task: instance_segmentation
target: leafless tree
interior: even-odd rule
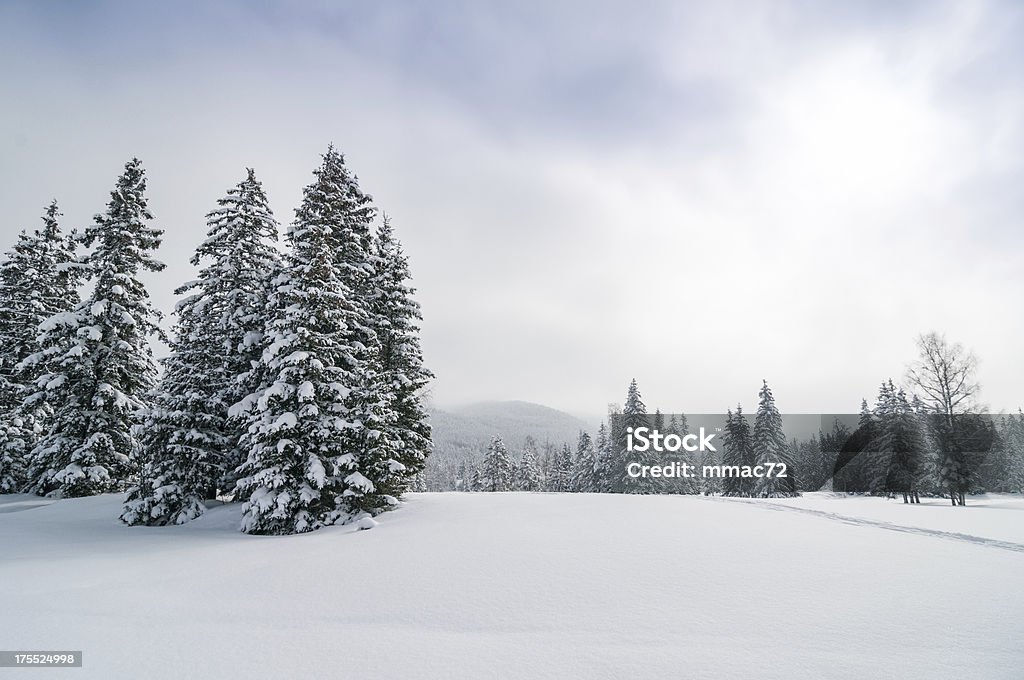
[[[917,341],[920,356],[907,370],[907,380],[919,395],[923,402],[936,413],[943,415],[947,423],[952,424],[953,414],[969,412],[974,405],[980,386],[976,381],[977,357],[959,343],[950,344],[942,334],[931,332],[918,336]]]
[[[976,379],[977,357],[959,343],[949,343],[943,334],[932,332],[918,337],[919,358],[908,367],[907,381],[929,409],[943,420],[933,433],[942,443],[940,455],[946,456],[940,466],[945,471],[941,483],[948,488],[953,505],[965,505],[965,488],[969,482],[971,466],[964,460],[965,454],[955,442],[957,438],[956,415],[973,412],[980,386]]]

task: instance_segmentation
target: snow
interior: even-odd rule
[[[120,495],[54,501],[27,496],[0,496],[0,599],[0,624],[6,649],[82,649],[84,666],[73,671],[32,671],[32,678],[186,678],[323,677],[326,667],[347,678],[353,669],[372,669],[379,678],[652,678],[865,679],[911,675],[930,680],[1019,679],[1024,657],[1022,497],[990,495],[949,511],[938,502],[912,507],[879,499],[820,496],[758,502],[704,497],[499,493],[412,494],[400,509],[378,516],[373,532],[353,524],[286,538],[247,536],[239,532],[240,506],[220,505],[186,525],[155,528],[121,526]]]
[[[61,312],[50,317],[44,321],[39,325],[38,330],[42,332],[50,332],[62,326],[73,326],[77,324],[79,319],[75,312]]]
[[[298,422],[296,414],[292,412],[285,412],[278,417],[272,427],[273,430],[290,429],[295,428]]]

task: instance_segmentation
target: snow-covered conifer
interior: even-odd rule
[[[578,439],[576,452],[573,462],[573,467],[571,487],[572,491],[589,493],[598,491],[597,466],[596,452],[590,435],[586,431],[581,431]]]
[[[695,477],[693,481],[697,489],[697,493],[707,496],[717,495],[722,493],[723,485],[723,479],[718,476],[710,474],[702,474],[707,467],[718,466],[720,462],[718,454],[710,449],[706,449],[700,453],[699,458],[696,464]]]
[[[273,282],[261,360],[254,373],[259,388],[232,408],[232,413],[250,422],[243,441],[249,456],[239,470],[238,492],[245,500],[241,530],[250,533],[298,533],[382,511],[397,502],[395,496],[404,489],[406,476],[389,428],[396,421],[386,390],[382,390],[377,338],[372,328],[367,290],[373,271],[368,253],[371,206],[337,151],[330,147],[307,188],[288,234],[291,247],[282,273]]]
[[[650,477],[633,477],[628,474],[629,465],[634,462],[642,465],[651,465],[657,462],[652,452],[628,451],[627,440],[629,428],[649,427],[647,410],[637,386],[637,382],[634,378],[629,386],[618,429],[620,439],[617,443],[618,459],[615,471],[616,485],[614,490],[621,493],[656,493],[660,490],[658,480]]]
[[[521,491],[541,491],[541,481],[540,467],[537,458],[536,445],[532,437],[527,436],[520,462],[516,469],[515,489]]]
[[[753,494],[758,497],[775,497],[795,495],[794,472],[790,449],[782,428],[782,418],[775,404],[773,395],[765,380],[759,394],[760,401],[751,438],[753,451],[757,465],[768,465],[774,463],[773,474],[757,478]],[[780,464],[785,465],[786,477],[779,477]]]
[[[235,470],[243,461],[240,445],[242,420],[228,418],[229,407],[250,392],[253,366],[260,359],[265,307],[271,279],[280,269],[280,257],[275,247],[278,229],[260,182],[250,168],[245,179],[218,201],[218,207],[207,214],[208,234],[192,258],[192,265],[202,266],[198,279],[176,290],[177,295],[185,295],[176,308],[177,322],[171,344],[171,355],[164,360],[164,373],[141,429],[142,466],[138,485],[131,490],[121,519],[130,524],[180,524],[203,513],[202,499],[233,490]]]
[[[32,451],[28,485],[37,494],[89,495],[123,488],[132,470],[137,443],[132,428],[136,413],[145,405],[144,396],[153,385],[157,373],[148,339],[159,334],[160,314],[153,308],[139,275],[142,271],[160,271],[164,266],[151,255],[160,244],[162,231],[148,225],[152,218],[145,195],[146,177],[139,159],[128,161],[112,192],[105,213],[96,216],[80,240],[92,251],[84,258],[85,269],[94,281],[91,294],[71,311],[55,314],[40,325],[40,351],[25,360],[27,368],[41,367],[44,371],[35,383],[39,391],[32,400],[44,399],[54,410],[43,435]]]
[[[26,457],[52,411],[44,398],[28,399],[35,393],[34,382],[46,370],[45,361],[27,365],[23,362],[38,351],[38,326],[52,315],[69,311],[78,303],[79,269],[75,260],[76,241],[60,229],[58,222],[60,214],[55,200],[46,209],[42,218],[43,227],[30,233],[23,230],[0,266],[0,493],[17,491],[25,483]]]
[[[603,421],[599,426],[595,443],[595,491],[601,493],[611,493],[614,477],[613,471],[616,456],[611,438],[606,425]]]
[[[749,427],[743,414],[741,405],[737,405],[737,409],[735,415],[731,410],[727,410],[727,416],[724,430],[722,460],[723,469],[730,472],[722,477],[722,493],[726,496],[750,496],[745,478],[739,477],[739,470],[746,465],[751,457],[751,448]]]
[[[487,449],[480,468],[479,490],[493,492],[507,491],[511,489],[513,472],[513,464],[506,447],[500,435],[495,435]]]
[[[874,493],[901,493],[905,503],[919,503],[920,484],[926,463],[924,459],[926,449],[920,421],[902,389],[897,390],[891,380],[883,384],[876,410],[877,426],[877,437],[870,445],[870,453],[867,459],[871,472],[869,489]]]
[[[395,442],[398,460],[406,467],[402,475],[413,476],[421,471],[431,450],[431,432],[421,394],[433,375],[424,367],[419,337],[420,307],[413,297],[415,290],[409,284],[410,276],[407,258],[392,230],[390,222],[386,216],[373,242],[374,247],[373,258],[374,276],[372,280],[373,321],[379,345],[380,383],[394,413],[394,421],[389,423],[390,433]]]

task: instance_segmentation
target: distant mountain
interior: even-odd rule
[[[570,414],[542,405],[521,401],[487,401],[447,410],[431,409],[430,414],[436,456],[441,457],[473,457],[486,448],[495,434],[500,434],[514,455],[518,455],[527,436],[532,436],[540,448],[547,442],[557,445],[564,443],[574,444],[581,429],[586,430],[593,435],[595,426]]]

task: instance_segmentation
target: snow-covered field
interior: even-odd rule
[[[127,528],[116,521],[120,498],[113,496],[51,502],[29,496],[0,496],[0,649],[84,650],[84,668],[1,670],[4,678],[496,678],[841,678],[1014,679],[1024,678],[1024,499],[1007,496],[970,499],[968,508],[947,508],[940,500],[911,508],[892,501],[813,494],[799,499],[763,502],[693,497],[530,494],[416,494],[369,532],[337,527],[295,537],[255,537],[238,534],[239,508],[224,505],[182,528]]]

